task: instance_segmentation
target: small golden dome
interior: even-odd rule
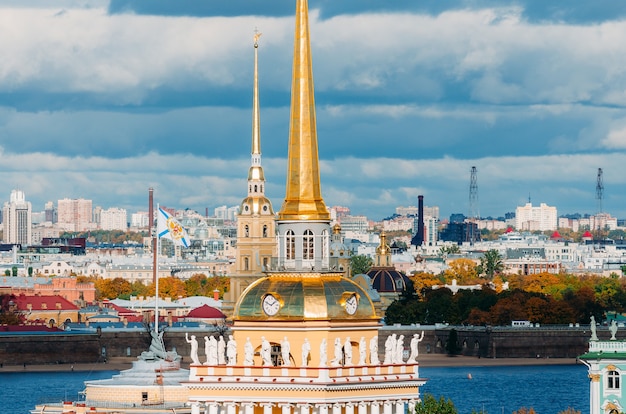
[[[324,274],[320,273],[276,273],[257,280],[250,285],[242,294],[235,307],[233,321],[264,320],[307,321],[322,320],[366,320],[379,319],[369,295],[356,283],[344,277],[339,273]],[[273,310],[264,309],[264,302],[276,302],[281,303],[278,310]],[[267,296],[273,296],[267,301]]]

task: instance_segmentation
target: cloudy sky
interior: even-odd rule
[[[377,220],[392,214],[397,206],[417,205],[417,195],[424,194],[426,206],[439,205],[442,216],[469,212],[470,169],[477,167],[479,215],[499,217],[530,201],[557,206],[559,214],[597,212],[596,187],[598,168],[603,168],[603,210],[626,219],[626,3],[612,0],[561,1],[439,0],[309,0],[323,194],[328,206],[342,205]],[[7,201],[12,189],[22,189],[36,212],[42,210],[45,202],[66,198],[86,198],[103,207],[121,207],[133,212],[147,209],[148,187],[155,188],[155,201],[170,207],[203,210],[223,205],[238,205],[245,195],[250,153],[254,30],[262,32],[259,51],[263,164],[268,182],[266,192],[278,210],[284,198],[295,0],[178,0],[0,0],[0,201]]]

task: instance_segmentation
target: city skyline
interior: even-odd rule
[[[604,210],[619,218],[626,217],[625,177],[619,172],[626,161],[625,60],[626,6],[608,1],[585,1],[559,8],[532,1],[506,2],[397,2],[310,0],[322,191],[327,204],[349,206],[353,214],[379,220],[392,214],[397,206],[417,205],[417,195],[424,195],[426,205],[439,205],[442,217],[469,212],[470,167],[478,168],[478,211],[481,216],[501,216],[528,201],[556,206],[560,214],[596,214],[596,169],[604,169]],[[240,0],[225,3],[190,1],[180,4],[120,0],[88,2],[74,0],[2,2],[0,35],[12,41],[0,44],[0,53],[8,57],[0,67],[0,145],[3,158],[0,200],[5,202],[14,188],[24,192],[36,211],[47,202],[67,198],[86,198],[101,206],[123,208],[130,212],[147,210],[149,186],[155,188],[155,202],[180,209],[190,208],[202,213],[222,205],[238,205],[245,196],[252,117],[253,31],[260,33],[259,76],[263,165],[267,181],[266,194],[277,207],[284,198],[289,112],[293,1],[262,3]]]

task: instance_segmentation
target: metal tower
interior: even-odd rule
[[[478,222],[480,218],[478,210],[478,197],[477,174],[477,170],[475,166],[472,165],[470,175],[469,200],[469,207],[468,222],[466,236],[466,241],[472,243],[479,240],[480,236],[478,230]]]
[[[604,189],[603,182],[603,172],[602,168],[598,168],[597,177],[596,193],[597,207],[597,212],[598,214],[603,212],[603,205],[602,205]]]

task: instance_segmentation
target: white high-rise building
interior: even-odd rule
[[[127,212],[125,209],[115,208],[110,208],[106,210],[101,210],[100,215],[100,228],[103,230],[120,230],[125,231],[128,229],[127,216]]]
[[[31,243],[32,231],[32,210],[31,203],[26,201],[24,192],[20,190],[12,190],[10,197],[10,201],[4,204],[3,211],[3,221],[4,243],[27,245]]]
[[[149,213],[147,212],[136,212],[138,213],[133,213],[131,216],[131,227],[134,228],[148,228],[150,223],[149,218]]]
[[[547,231],[556,230],[558,225],[557,211],[556,207],[546,205],[545,203],[541,203],[539,207],[533,207],[531,202],[516,208],[515,226],[517,230],[524,231],[533,231],[537,230],[542,231]]]

